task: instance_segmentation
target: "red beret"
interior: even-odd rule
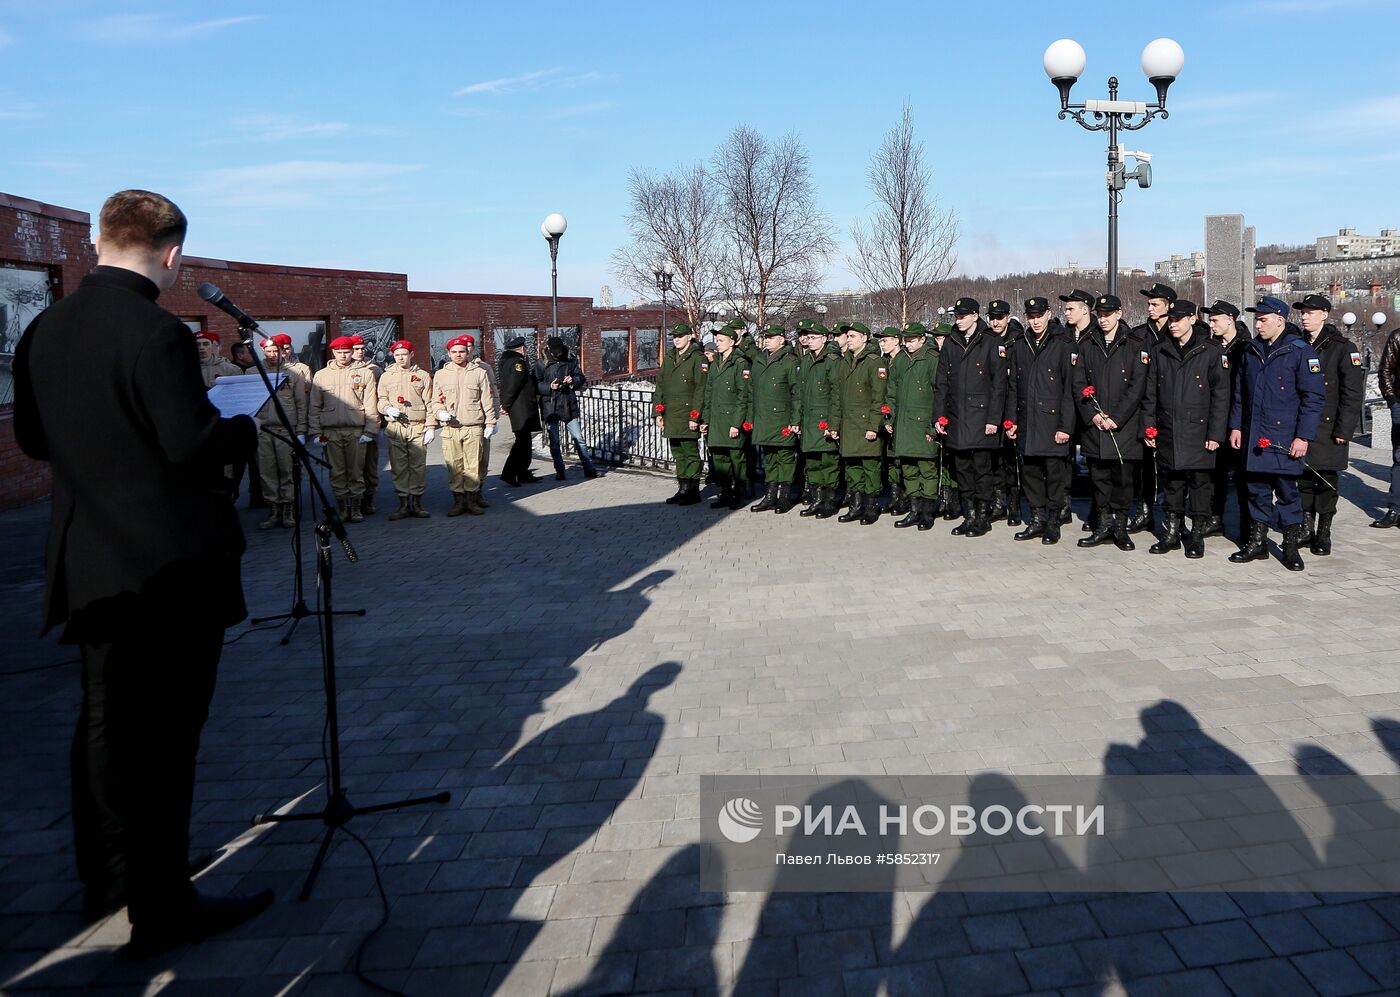
[[[259,346],[264,349],[268,348],[270,346],[280,346],[280,345],[275,338],[264,338],[259,342]]]
[[[405,349],[411,352],[415,351],[412,343],[406,340],[399,340],[392,344],[390,350],[390,354],[400,349]]]
[[[446,344],[446,348],[450,350],[456,346],[462,346],[469,349],[475,346],[475,339],[469,335],[463,335],[453,339]]]
[[[205,339],[216,344],[221,342],[220,338],[217,334],[207,330],[200,330],[194,333],[194,338],[199,339]]]
[[[292,340],[290,336],[286,334],[276,334],[271,337],[272,341],[284,348],[290,348],[292,345]]]
[[[355,344],[354,337],[341,336],[331,341],[328,347],[332,350],[347,350],[352,349]]]
[[[353,336],[346,337],[351,341],[353,346],[363,346],[364,342],[363,338],[357,335],[351,335]]]

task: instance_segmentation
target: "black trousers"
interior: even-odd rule
[[[1139,462],[1135,460],[1125,460],[1120,462],[1115,458],[1106,460],[1092,457],[1088,459],[1089,472],[1094,494],[1095,508],[1099,513],[1126,514],[1133,499],[1134,468]]]
[[[1304,513],[1315,513],[1321,515],[1335,515],[1338,503],[1338,494],[1339,472],[1306,470],[1298,480],[1298,484]]]
[[[1056,515],[1069,502],[1072,467],[1070,457],[1022,457],[1022,486],[1031,510],[1052,511]]]
[[[996,484],[994,462],[994,451],[990,449],[958,450],[947,450],[952,466],[952,471],[961,497],[986,502],[991,502]]]
[[[1155,506],[1159,484],[1157,467],[1156,462],[1149,458],[1134,462],[1133,480],[1135,501],[1144,504],[1149,511]]]
[[[532,460],[532,431],[516,431],[514,435],[514,440],[501,472],[502,476],[509,478],[518,478],[529,471]]]
[[[1163,468],[1161,472],[1164,488],[1164,511],[1169,514],[1185,515],[1187,497],[1189,493],[1192,516],[1198,518],[1211,515],[1213,500],[1213,473],[1210,469],[1194,470],[1175,470]]]
[[[1248,477],[1243,450],[1237,451],[1224,444],[1218,453],[1213,479],[1212,514],[1223,519],[1228,495],[1232,490],[1235,495],[1242,529],[1250,519]]]
[[[130,922],[158,922],[182,917],[194,894],[189,879],[189,826],[197,751],[214,689],[224,630],[168,620],[141,633],[107,643],[82,645],[83,695],[71,755],[74,838],[79,874],[91,896],[127,900]]]

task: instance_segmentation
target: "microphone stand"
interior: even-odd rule
[[[350,803],[341,779],[333,617],[345,614],[333,611],[331,537],[338,539],[350,564],[357,563],[358,557],[348,537],[344,524],[314,471],[313,461],[324,463],[310,454],[306,445],[296,442],[296,434],[260,356],[252,347],[251,332],[257,329],[256,321],[240,322],[240,329],[271,398],[279,420],[287,431],[297,466],[305,468],[313,494],[313,506],[318,497],[325,517],[314,527],[317,543],[317,577],[320,609],[288,614],[294,621],[304,616],[316,616],[324,620],[322,650],[323,679],[326,698],[326,740],[328,744],[329,782],[325,807],[320,812],[287,814],[261,813],[253,815],[252,825],[287,822],[321,821],[326,830],[302,888],[299,899],[308,900],[336,830],[357,816],[431,803],[446,803],[451,797],[447,791],[425,796],[359,807]],[[365,610],[357,610],[354,615],[364,615]],[[298,556],[298,581],[301,560]]]

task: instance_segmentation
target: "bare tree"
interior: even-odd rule
[[[744,318],[762,325],[774,314],[781,314],[815,291],[834,248],[831,220],[817,207],[805,148],[792,133],[773,144],[749,126],[737,126],[714,155],[714,175],[722,207],[722,220],[726,238],[719,273],[721,291]]]
[[[866,176],[875,199],[874,211],[868,223],[857,222],[851,231],[855,251],[846,259],[850,269],[871,292],[876,308],[885,315],[896,316],[901,325],[931,300],[932,285],[949,277],[956,262],[955,248],[960,230],[953,209],[942,209],[939,198],[931,192],[931,176],[924,160],[924,145],[915,136],[910,107],[905,105],[900,122],[888,133],[872,159]]]
[[[629,177],[630,210],[627,219],[630,242],[614,254],[613,269],[623,284],[648,297],[658,292],[653,268],[657,261],[675,266],[672,290],[678,294],[689,324],[697,331],[716,293],[721,237],[718,191],[704,165],[699,163],[659,176],[634,170]]]

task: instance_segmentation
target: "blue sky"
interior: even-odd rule
[[[538,224],[550,210],[566,213],[570,226],[561,251],[560,293],[594,295],[605,282],[625,301],[608,261],[624,237],[627,171],[702,159],[741,121],[773,135],[796,130],[811,150],[818,196],[848,246],[850,224],[870,208],[864,175],[869,155],[909,101],[943,198],[961,217],[960,270],[989,274],[1105,258],[1104,136],[1056,119],[1057,98],[1040,65],[1045,45],[1067,35],[1086,47],[1089,62],[1074,99],[1105,97],[1107,76],[1118,74],[1124,99],[1153,99],[1137,63],[1143,44],[1165,34],[1183,44],[1187,64],[1168,101],[1173,115],[1123,139],[1154,154],[1154,187],[1124,192],[1121,260],[1138,265],[1203,247],[1203,215],[1242,211],[1262,242],[1304,242],[1347,225],[1368,233],[1400,224],[1400,58],[1400,5],[1388,0],[1229,0],[1165,5],[1076,3],[577,3],[271,3],[260,0],[138,4],[0,0],[0,190],[93,212],[111,191],[137,185],[171,194],[192,219],[188,253],[243,260],[407,272],[413,289],[539,293],[548,291],[548,257]],[[853,283],[839,257],[832,262],[828,288]]]

